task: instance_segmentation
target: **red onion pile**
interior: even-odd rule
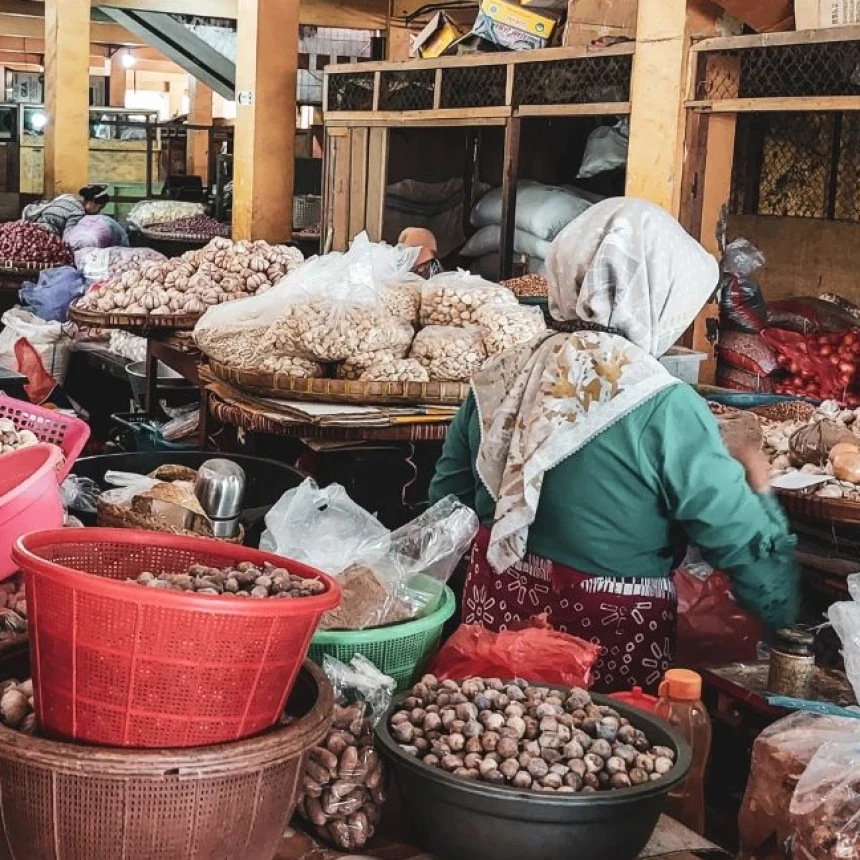
[[[860,329],[845,332],[808,336],[797,336],[790,349],[779,346],[777,360],[780,366],[786,370],[788,375],[775,385],[776,393],[810,398],[839,400],[850,408],[857,408],[860,404],[860,395],[853,390],[860,361]]]
[[[183,218],[159,224],[153,224],[147,228],[148,232],[164,235],[197,235],[212,238],[218,237],[229,238],[231,234],[231,227],[205,215],[200,215],[192,217]]]
[[[49,266],[67,266],[74,265],[74,257],[71,248],[56,235],[34,224],[24,221],[17,221],[0,224],[0,260],[14,264],[33,264]]]

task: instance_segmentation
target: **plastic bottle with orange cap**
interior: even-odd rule
[[[688,777],[671,791],[665,812],[699,834],[703,833],[705,825],[704,781],[711,745],[712,729],[709,715],[701,700],[702,690],[702,677],[695,672],[683,669],[668,670],[659,688],[659,698],[654,709],[655,714],[673,726],[686,738],[692,749],[692,764]]]

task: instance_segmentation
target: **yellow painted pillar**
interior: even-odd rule
[[[125,108],[126,93],[128,88],[128,70],[123,60],[128,54],[127,49],[118,49],[110,58],[109,96],[108,101],[109,107]]]
[[[236,83],[237,97],[234,148],[233,234],[235,239],[263,239],[273,243],[291,239],[294,178],[299,0],[238,0]]]
[[[90,0],[45,0],[45,109],[47,118],[44,153],[44,195],[49,198],[67,192],[75,192],[88,183],[90,7]]]
[[[213,92],[211,88],[192,77],[189,77],[189,106],[188,125],[211,127],[213,114]],[[204,186],[208,184],[209,152],[209,132],[201,130],[193,130],[188,132],[187,152],[187,174],[201,176]]]

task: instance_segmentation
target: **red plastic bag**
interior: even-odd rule
[[[522,678],[532,682],[587,688],[591,682],[591,670],[600,653],[599,646],[549,627],[546,615],[531,618],[530,625],[521,629],[492,632],[478,625],[461,625],[443,647],[432,662],[429,671],[441,679],[461,680],[473,677],[513,679]]]
[[[28,378],[28,383],[23,386],[26,394],[31,402],[37,405],[44,403],[56,387],[58,383],[45,368],[39,353],[26,338],[21,338],[15,343],[14,350],[19,372]]]
[[[732,594],[729,576],[716,570],[703,579],[683,567],[676,571],[674,581],[678,595],[678,618],[676,652],[676,664],[691,668],[722,663],[751,661],[757,659],[757,644],[763,637],[763,627],[757,619],[737,604]]]

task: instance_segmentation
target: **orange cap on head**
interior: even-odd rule
[[[416,261],[415,266],[419,266],[436,257],[438,249],[437,241],[434,235],[431,231],[424,228],[411,227],[403,230],[398,239],[398,244],[405,245],[409,247],[416,247],[421,249],[419,256]]]
[[[701,699],[702,687],[702,678],[698,673],[684,669],[671,669],[666,672],[659,688],[659,696],[681,701],[695,701]]]

